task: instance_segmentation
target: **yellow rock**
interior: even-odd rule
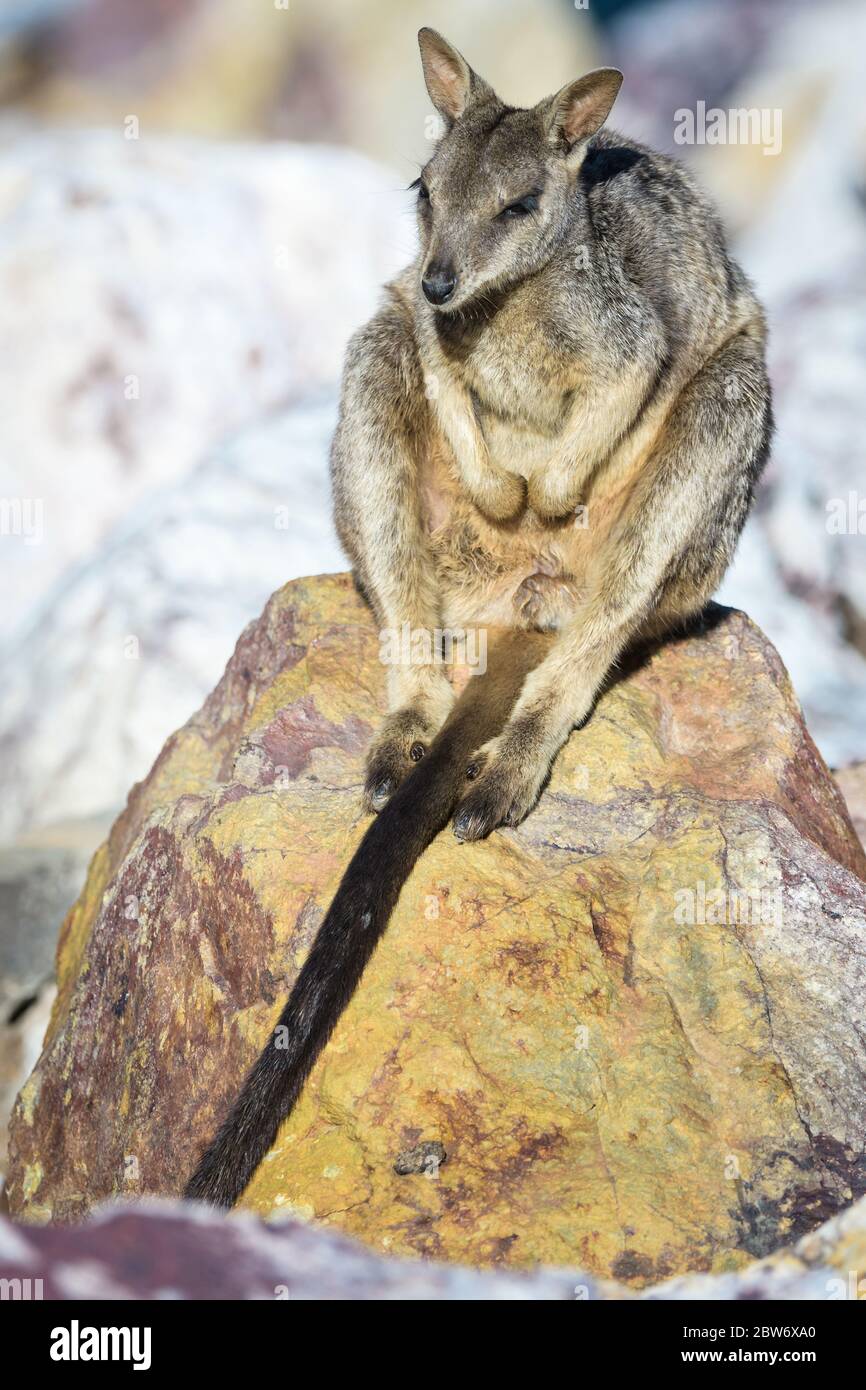
[[[701,632],[652,653],[606,692],[588,726],[572,735],[538,807],[519,830],[496,832],[486,843],[460,846],[446,830],[417,864],[363,982],[242,1204],[262,1214],[295,1212],[354,1235],[380,1251],[482,1265],[567,1264],[638,1286],[692,1271],[732,1271],[813,1230],[865,1190],[866,1066],[860,1034],[866,973],[864,857],[837,789],[810,740],[778,655],[743,614],[718,609]],[[70,1219],[112,1193],[178,1192],[273,1025],[366,820],[358,808],[363,750],[383,707],[384,682],[373,623],[345,575],[290,583],[242,636],[222,681],[199,714],[169,741],[149,777],[134,789],[61,936],[58,998],[45,1050],[13,1122],[10,1204],[21,1219]],[[444,1145],[445,1162],[398,1174],[396,1159],[424,1142]]]

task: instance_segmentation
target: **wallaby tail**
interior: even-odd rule
[[[286,1045],[279,1048],[273,1038],[247,1076],[241,1094],[187,1184],[185,1195],[228,1208],[239,1198],[295,1104],[313,1066],[353,994],[417,859],[448,821],[464,787],[467,761],[478,747],[502,729],[526,675],[549,647],[549,639],[535,633],[503,633],[493,645],[487,672],[472,677],[424,759],[414,768],[367,830],[344,875],[277,1024]]]

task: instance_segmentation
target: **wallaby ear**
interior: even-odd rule
[[[548,133],[551,143],[568,152],[575,151],[595,134],[604,123],[613,105],[623,80],[623,74],[615,68],[599,68],[568,84],[548,101]]]
[[[474,73],[460,53],[433,29],[425,27],[419,31],[418,39],[426,88],[434,106],[449,127],[459,119],[469,104],[483,94],[492,94],[488,85]]]

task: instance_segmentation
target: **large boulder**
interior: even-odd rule
[[[742,613],[719,609],[701,632],[656,650],[609,689],[585,729],[571,736],[538,807],[519,829],[460,846],[446,830],[417,865],[358,991],[241,1204],[259,1213],[299,1214],[356,1236],[381,1251],[480,1265],[566,1264],[638,1285],[693,1271],[730,1272],[817,1227],[866,1189],[866,1060],[862,1040],[866,861],[837,788],[815,750],[776,652]],[[199,713],[170,740],[95,858],[83,894],[64,925],[58,955],[58,997],[41,1060],[21,1094],[12,1126],[9,1199],[13,1214],[29,1222],[74,1219],[111,1194],[177,1193],[269,1033],[365,822],[358,806],[363,750],[384,705],[378,634],[348,575],[289,583],[242,636],[222,680]],[[427,1163],[405,1158],[426,1144]]]
[[[5,571],[0,598],[4,653],[28,647],[28,624],[55,601],[51,585],[70,583],[72,566],[99,564],[98,550],[121,519],[134,532],[156,489],[175,483],[229,435],[280,407],[332,390],[339,378],[348,335],[375,310],[381,284],[412,254],[413,228],[399,176],[347,150],[279,144],[218,144],[181,137],[162,138],[118,124],[109,130],[0,130],[0,288],[6,329],[0,342],[0,414],[5,426],[0,472]],[[199,572],[209,564],[210,548],[202,541]],[[230,548],[232,530],[226,526],[221,543]]]

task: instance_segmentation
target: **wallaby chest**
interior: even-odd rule
[[[575,350],[573,334],[568,334],[561,316],[566,309],[549,296],[544,304],[542,294],[529,294],[523,287],[510,295],[482,323],[446,326],[441,342],[449,366],[468,391],[492,459],[503,468],[526,476],[550,455],[570,419],[576,392],[580,392],[589,365]]]

